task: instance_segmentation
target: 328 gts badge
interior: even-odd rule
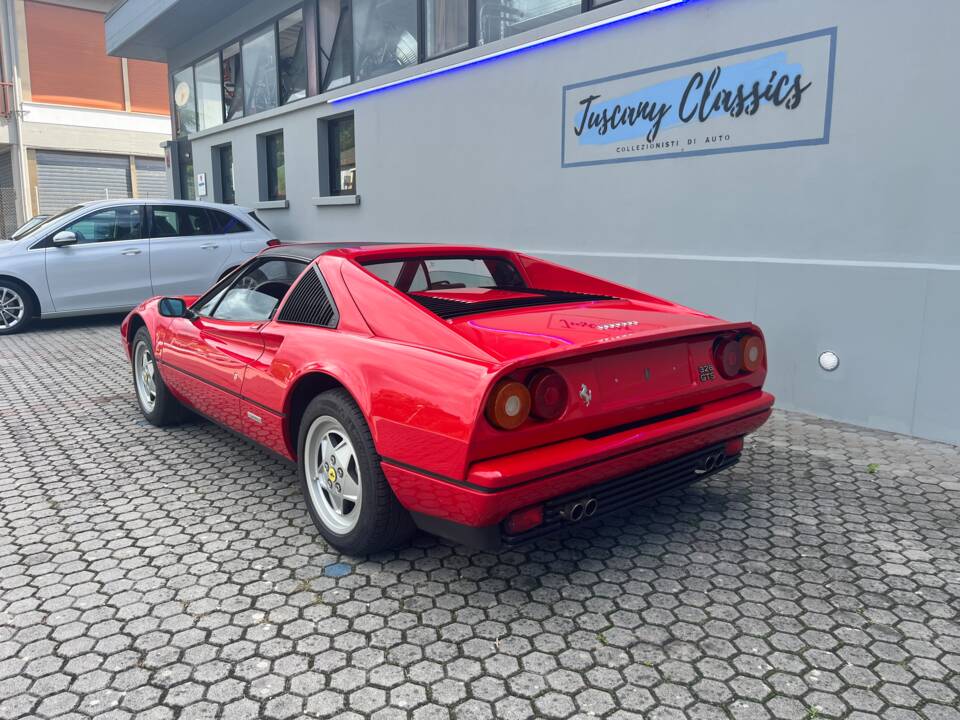
[[[700,383],[705,382],[712,381],[716,378],[713,364],[706,364],[699,366],[699,373]]]

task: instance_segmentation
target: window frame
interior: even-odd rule
[[[220,77],[221,124],[207,129],[211,130],[226,124],[304,100],[320,92],[320,87],[313,88],[310,81],[311,67],[316,66],[315,73],[318,78],[321,64],[319,49],[319,28],[318,15],[315,10],[318,0],[306,0],[290,7],[195,59],[175,69],[171,68],[169,74],[171,110],[176,113],[174,95],[174,77],[189,69],[192,73],[194,89],[192,95],[193,104],[197,118],[197,129],[178,137],[187,138],[191,135],[203,132],[199,127],[199,113],[196,101],[196,66],[215,56],[219,58],[218,72]],[[251,114],[246,113],[246,93],[243,89],[243,115],[227,120],[223,94],[223,65],[224,51],[234,45],[238,45],[238,54],[241,71],[241,84],[246,79],[246,73],[243,67],[243,47],[246,41],[253,37],[257,37],[265,30],[272,27],[274,42],[274,51],[276,59],[275,78],[277,93],[277,104],[271,108]],[[298,11],[302,12],[304,29],[307,39],[305,51],[308,76],[306,97],[285,103],[280,102],[279,23],[284,18]],[[317,51],[311,58],[311,44],[316,45]],[[341,0],[350,5],[351,0]],[[351,78],[350,83],[354,82],[351,68]],[[174,117],[175,131],[177,123]]]
[[[283,128],[277,128],[257,135],[257,170],[259,190],[259,203],[288,202],[286,194],[286,177],[284,177],[284,190],[283,197],[271,197],[270,188],[270,156],[268,146],[270,139],[279,136],[283,145],[284,162],[283,166],[285,175],[286,169],[286,160],[284,132]],[[275,183],[279,186],[279,175]]]
[[[314,96],[352,85],[358,82],[355,65],[357,39],[354,26],[354,0],[339,0],[340,10],[330,49],[334,48],[341,33],[348,35],[349,49],[347,53],[348,71],[344,76],[348,80],[335,88],[327,88],[332,58],[325,59],[320,22],[319,0],[305,0],[289,7],[200,57],[170,72],[171,106],[175,113],[173,77],[189,68],[193,71],[195,87],[196,65],[216,54],[220,60],[219,68],[223,125],[251,116],[246,113],[246,93],[244,89],[244,114],[227,120],[222,90],[224,51],[234,45],[238,46],[241,82],[246,76],[242,58],[243,46],[249,38],[258,36],[265,30],[272,27],[276,60],[275,77],[277,92],[277,104],[272,109],[286,106]],[[303,14],[307,75],[306,97],[283,103],[281,97],[279,34],[279,21],[299,11]],[[405,69],[480,47],[478,8],[479,0],[468,0],[468,38],[466,46],[431,55],[427,54],[426,13],[428,0],[414,0],[417,17],[417,60]],[[578,15],[616,4],[620,0],[579,0]],[[366,79],[373,80],[402,70],[398,69]],[[197,124],[199,129],[199,111],[197,111]],[[194,133],[186,133],[183,138]],[[194,89],[194,108],[196,102]]]
[[[358,194],[357,186],[356,127],[354,110],[320,119],[322,126],[320,133],[323,137],[318,139],[325,144],[325,163],[321,168],[321,172],[326,174],[325,192],[320,196],[329,197],[354,196]],[[339,170],[340,166],[338,154],[334,152],[335,132],[336,127],[349,119],[353,125],[354,143],[354,186],[349,192],[339,188]],[[320,156],[322,160],[324,155],[321,151]]]
[[[477,13],[477,0],[467,0],[468,26],[467,45],[433,55],[427,54],[427,4],[431,0],[417,0],[418,8],[418,31],[422,40],[418,45],[418,64],[447,57],[476,47],[478,22]],[[588,0],[580,0],[583,2]]]
[[[284,255],[256,256],[226,276],[192,304],[190,308],[199,317],[205,320],[221,323],[232,323],[240,325],[263,324],[273,321],[278,311],[282,306],[285,298],[301,279],[305,270],[313,264],[301,258]],[[215,317],[216,312],[231,288],[243,275],[273,261],[298,263],[303,266],[288,288],[283,298],[278,299],[277,303],[266,319],[245,320],[234,320]],[[197,308],[214,299],[220,293],[209,314],[200,313]]]
[[[191,205],[179,203],[161,202],[146,205],[148,210],[146,214],[148,218],[147,223],[149,240],[163,240],[179,238],[190,238],[207,237],[224,234],[220,230],[219,226],[210,209],[201,205]],[[154,213],[157,208],[170,209],[176,209],[178,224],[176,235],[154,236]],[[190,210],[202,211],[207,217],[212,232],[205,234],[184,234],[182,231],[184,227],[184,219],[181,215]]]
[[[233,144],[231,140],[211,147],[214,197],[216,202],[231,205],[236,205],[236,188],[235,165],[233,154]],[[233,196],[232,200],[226,200],[224,190],[224,180],[226,173],[223,164],[223,151],[229,147],[231,161],[230,176]]]
[[[52,238],[58,233],[66,230],[71,226],[92,216],[105,212],[122,208],[132,207],[139,208],[141,213],[140,232],[140,237],[121,240],[96,241],[85,243],[77,243],[67,247],[78,248],[116,242],[134,242],[148,240],[149,233],[146,228],[147,220],[147,203],[126,203],[105,207],[101,207],[79,216],[63,224],[52,230],[39,241],[29,248],[31,250],[53,248]]]

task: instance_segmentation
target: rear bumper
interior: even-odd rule
[[[626,476],[584,488],[576,492],[556,497],[543,503],[543,523],[527,531],[513,534],[502,524],[474,527],[419,513],[412,513],[416,524],[425,531],[477,548],[493,550],[520,545],[546,537],[589,518],[573,520],[568,513],[571,507],[593,501],[596,508],[591,517],[600,517],[632,507],[658,495],[696,482],[735,465],[740,460],[740,454],[726,455],[724,445],[720,444],[644,469]],[[713,466],[710,470],[703,469],[707,461]],[[714,464],[713,460],[719,457],[723,458]]]
[[[640,424],[600,437],[582,437],[473,464],[464,480],[443,477],[390,460],[381,462],[384,472],[399,500],[427,530],[443,535],[450,534],[426,526],[437,523],[424,518],[475,528],[497,526],[512,511],[577,493],[614,479],[625,478],[674,459],[690,456],[756,430],[768,419],[773,403],[773,395],[757,390],[702,406],[686,414]],[[638,477],[637,482],[648,482]]]

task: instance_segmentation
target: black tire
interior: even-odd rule
[[[12,280],[0,279],[0,335],[7,335],[22,332],[32,325],[36,318],[38,311],[31,292],[22,284]]]
[[[172,394],[166,386],[159,372],[153,352],[153,347],[150,335],[146,327],[140,327],[135,334],[131,347],[134,388],[139,408],[147,421],[158,427],[162,427],[179,424],[189,417],[189,412]],[[138,353],[141,347],[145,348],[149,356],[149,362],[152,366],[152,377],[155,394],[153,403],[151,408],[148,398],[143,397],[143,387],[138,381]]]
[[[348,393],[342,390],[332,390],[315,397],[307,407],[301,419],[298,441],[298,467],[301,490],[310,515],[318,530],[330,545],[340,551],[351,555],[362,556],[403,545],[414,535],[415,527],[409,513],[398,501],[380,467],[380,459],[364,416]],[[354,527],[348,530],[338,530],[325,521],[319,503],[317,490],[311,491],[311,481],[308,477],[306,443],[312,426],[325,422],[324,418],[332,418],[341,426],[353,448],[358,469],[361,501]]]

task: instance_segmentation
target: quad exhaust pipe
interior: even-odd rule
[[[696,474],[704,474],[712,471],[721,465],[726,457],[724,451],[720,451],[704,457],[698,464],[695,470]]]
[[[566,520],[570,522],[578,522],[584,518],[588,518],[594,515],[598,508],[598,503],[596,499],[592,498],[587,498],[574,501],[565,506],[561,512],[561,516]]]

